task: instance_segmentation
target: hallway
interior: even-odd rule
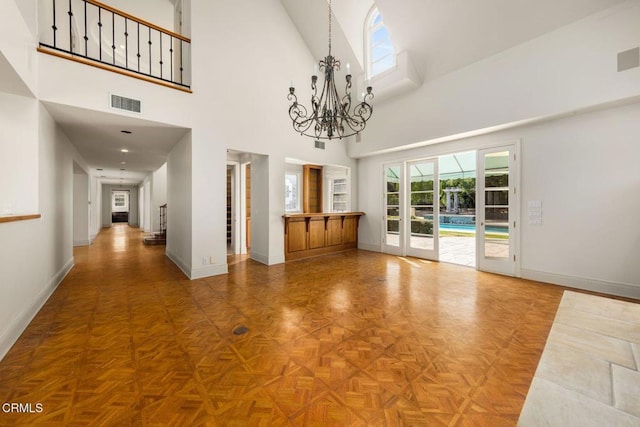
[[[42,403],[42,413],[0,413],[0,424],[95,425],[360,425],[364,426],[397,425],[515,425],[559,303],[564,288],[483,273],[467,268],[363,251],[356,251],[268,267],[250,260],[230,265],[229,275],[189,281],[164,254],[164,246],[143,246],[141,231],[121,224],[102,230],[93,246],[74,249],[76,265],[0,364],[0,402]],[[249,332],[235,335],[239,326],[245,326]]]

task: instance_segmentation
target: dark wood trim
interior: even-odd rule
[[[140,23],[153,29],[157,30],[184,41],[190,43],[191,41],[190,39],[184,36],[171,31],[139,18],[122,11],[118,9],[95,0],[85,0],[86,2],[107,10],[122,16],[126,18]]]
[[[90,60],[70,54],[65,53],[39,46],[36,50],[39,52],[91,66],[108,71],[131,77],[148,82],[160,85],[165,87],[182,91],[188,93],[193,93],[191,89],[159,80],[130,71],[110,66],[106,64]]]
[[[20,221],[28,220],[37,219],[41,218],[41,214],[29,214],[25,215],[5,216],[0,216],[0,223],[4,223]]]

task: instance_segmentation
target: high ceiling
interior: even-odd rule
[[[390,33],[397,51],[408,51],[415,66],[423,81],[431,80],[549,32],[625,1],[620,0],[390,0],[375,0]],[[334,52],[336,56],[352,63],[358,58],[361,66],[363,43],[362,39],[364,20],[373,0],[332,0],[332,6],[336,19],[333,24]],[[327,0],[280,0],[315,57],[320,58],[326,56],[327,34]]]
[[[395,45],[396,50],[408,52],[423,82],[434,79],[502,51],[537,37],[592,14],[620,3],[625,0],[376,0]],[[149,122],[124,115],[94,112],[71,107],[48,103],[46,107],[94,171],[106,183],[138,184],[150,172],[154,171],[164,163],[172,147],[186,133],[187,129]],[[333,54],[345,63],[350,63],[354,76],[362,72],[363,28],[365,18],[374,0],[333,0]],[[327,0],[280,0],[314,57],[323,58],[327,53]],[[125,154],[120,152],[120,148],[129,148],[130,152]],[[132,134],[123,134],[120,130],[130,130]],[[3,63],[0,57],[0,69]]]

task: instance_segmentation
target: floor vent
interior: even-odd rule
[[[325,142],[317,140],[315,142],[315,148],[322,149],[324,150],[325,148]]]
[[[142,112],[141,111],[141,101],[135,99],[124,97],[117,95],[111,94],[111,107],[117,109],[138,113]]]

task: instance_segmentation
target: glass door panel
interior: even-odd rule
[[[481,199],[478,243],[479,266],[481,270],[490,271],[505,274],[515,274],[515,257],[513,228],[515,224],[515,181],[512,177],[514,170],[514,147],[505,147],[497,149],[482,150],[478,152],[481,177],[478,181]]]
[[[402,217],[401,204],[401,194],[402,169],[401,165],[389,165],[384,167],[384,211],[385,215],[384,220],[383,252],[400,255],[403,239],[400,226]]]
[[[408,238],[406,251],[407,255],[433,259],[437,259],[437,225],[439,196],[438,195],[437,166],[436,159],[407,163],[407,172],[409,179],[407,191],[407,198],[410,220],[406,230]]]

